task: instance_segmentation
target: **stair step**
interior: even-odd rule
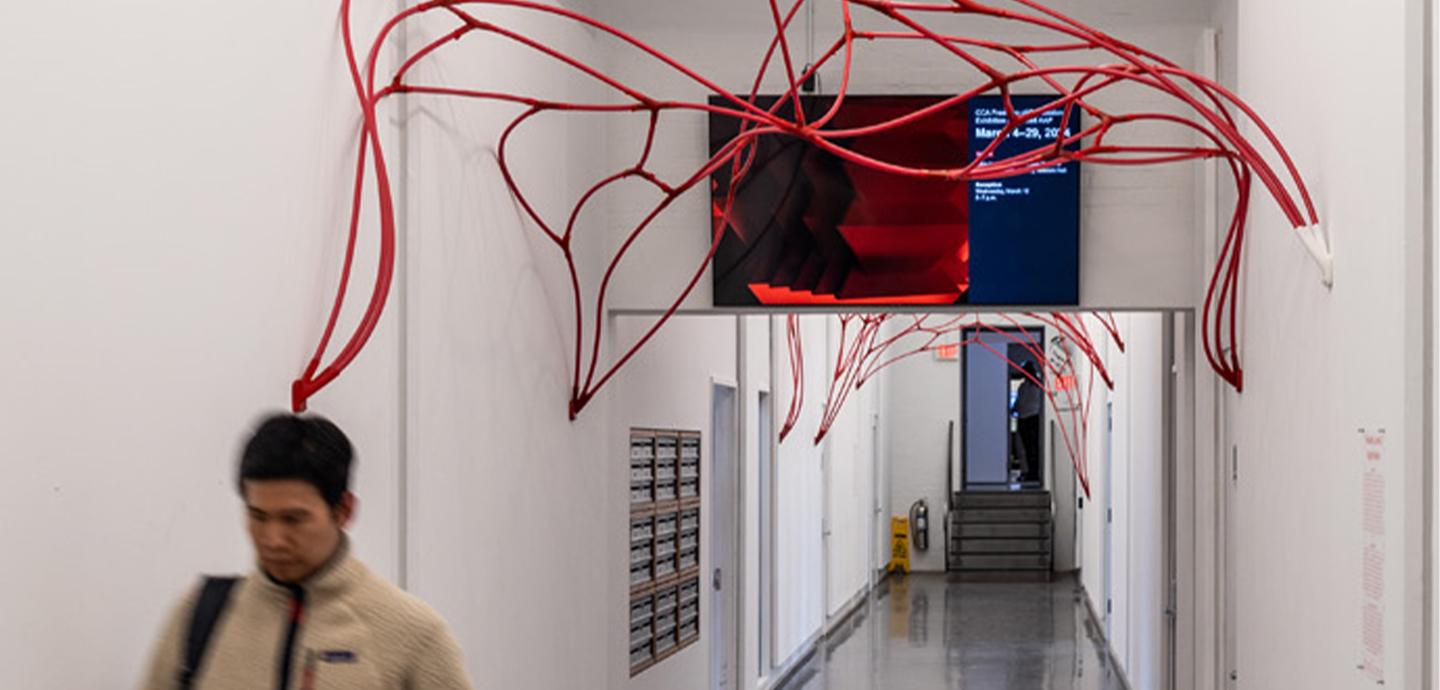
[[[1050,539],[965,539],[959,540],[960,553],[967,554],[1050,554]]]
[[[1051,566],[1049,554],[1007,555],[979,554],[981,555],[962,555],[956,567],[961,571],[982,570],[1049,570]]]
[[[1048,582],[1052,580],[1053,573],[1048,570],[974,570],[952,572],[950,576],[952,581],[965,582],[996,583],[1041,582]]]
[[[962,508],[985,508],[990,507],[1013,508],[1044,508],[1048,509],[1051,505],[1051,497],[1049,492],[1041,491],[997,492],[979,492],[972,491],[956,493],[956,506]]]
[[[995,508],[993,509],[964,509],[956,511],[960,523],[1049,523],[1051,515],[1048,508]]]
[[[952,540],[962,538],[1048,538],[1050,533],[1049,525],[1042,523],[1025,523],[1015,524],[995,523],[991,524],[979,523],[960,524],[950,532]]]

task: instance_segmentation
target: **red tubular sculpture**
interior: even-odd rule
[[[814,442],[818,444],[828,433],[852,391],[858,390],[882,369],[913,356],[947,347],[979,346],[1039,386],[1045,394],[1082,486],[1089,496],[1086,449],[1089,415],[1097,375],[1108,388],[1114,389],[1113,381],[1085,326],[1083,317],[1057,313],[1049,314],[1025,313],[1025,317],[1053,329],[1057,344],[1063,345],[1053,354],[1031,337],[1019,319],[1005,312],[986,317],[975,315],[911,315],[904,317],[888,314],[840,316],[840,344]],[[1033,376],[980,336],[990,332],[1020,346],[1045,367],[1046,377]],[[1089,364],[1089,381],[1083,397],[1074,385],[1063,385],[1059,382],[1075,381],[1075,368],[1069,352],[1077,348]],[[1125,349],[1112,315],[1095,314],[1119,349]],[[803,395],[803,379],[795,363],[803,361],[803,355],[792,349],[791,358],[793,390]],[[887,338],[878,339],[883,324],[902,318],[910,319]],[[798,320],[793,315],[786,323],[790,342],[798,342]],[[796,398],[792,397],[791,414],[786,426],[791,428],[798,417]],[[1018,330],[1007,330],[986,320],[1001,320]]]
[[[572,288],[575,329],[569,411],[572,419],[673,315],[705,273],[724,229],[718,226],[709,252],[663,314],[607,367],[599,364],[607,292],[622,259],[658,215],[724,165],[732,166],[731,189],[747,171],[758,136],[794,136],[848,161],[892,174],[962,181],[1011,177],[1074,161],[1113,165],[1149,165],[1216,158],[1228,167],[1237,185],[1238,201],[1209,283],[1202,316],[1202,342],[1209,365],[1239,391],[1244,382],[1236,339],[1236,305],[1241,257],[1252,181],[1257,177],[1294,228],[1314,226],[1319,220],[1303,180],[1279,140],[1251,108],[1226,89],[1155,54],[1112,37],[1029,0],[947,1],[836,0],[843,14],[843,31],[813,65],[798,71],[784,32],[807,0],[794,0],[783,13],[780,0],[766,0],[775,29],[749,94],[733,94],[668,55],[607,24],[568,9],[528,0],[431,0],[402,11],[387,21],[358,57],[349,20],[350,0],[342,0],[342,29],[351,77],[363,118],[346,253],[335,302],[312,358],[292,387],[292,404],[297,411],[353,362],[374,331],[389,293],[395,262],[394,206],[376,109],[386,97],[399,93],[473,99],[527,106],[500,135],[499,160],[504,180],[526,215],[566,259]],[[636,162],[597,182],[579,197],[562,228],[548,223],[512,176],[508,144],[516,129],[547,112],[634,113],[648,117],[648,133]],[[826,128],[846,97],[857,42],[928,41],[942,48],[963,68],[978,72],[981,84],[951,98],[873,126],[846,130]],[[449,45],[476,34],[505,40],[594,79],[612,92],[617,103],[587,103],[546,100],[518,94],[407,80],[412,67]],[[961,168],[918,170],[847,150],[842,140],[889,130],[990,91],[1001,95],[1010,119],[992,146]],[[661,98],[631,86],[543,41],[476,16],[475,12],[494,7],[531,12],[570,22],[620,43],[638,60],[649,60],[675,73],[706,95],[718,95],[725,105]],[[572,248],[580,210],[605,188],[633,177],[654,187],[662,198],[627,235],[604,272],[593,303],[593,327],[587,330],[585,302]],[[684,179],[666,180],[648,168],[662,116],[668,113],[717,113],[743,121],[742,132]],[[373,172],[380,219],[378,268],[363,317],[328,364],[324,363],[350,281],[368,169]],[[1042,143],[1025,153],[996,159],[995,145],[1044,110],[1084,111],[1094,121],[1076,135]],[[925,20],[940,14],[984,17],[1014,23],[1055,36],[1054,43],[1014,45],[932,30]],[[411,19],[436,13],[454,20],[455,28],[412,52],[394,72],[377,81],[377,55],[397,28]],[[1189,110],[1186,117],[1162,113],[1109,113],[1092,104],[1091,97],[1122,83],[1164,94]],[[1119,145],[1106,142],[1112,131],[1138,123],[1162,123],[1194,132],[1204,142],[1201,146]],[[839,88],[833,106],[825,113],[805,113],[798,86],[836,59],[841,63]],[[755,105],[759,84],[774,62],[783,70],[795,116],[788,120]],[[1056,94],[1050,105],[1027,115],[1014,109],[1011,90],[1025,81],[1039,84]],[[1114,63],[1040,67],[1034,55],[1082,54],[1110,56]],[[858,30],[851,14],[861,9],[887,21],[890,31]],[[1257,146],[1239,132],[1248,121],[1264,138]],[[1283,176],[1265,159],[1261,145],[1283,164]],[[861,333],[871,325],[859,317]]]
[[[787,343],[790,365],[792,389],[791,402],[778,436],[779,441],[783,442],[798,422],[803,407],[804,397],[804,365],[803,344],[800,333],[799,316],[791,313],[787,318]]]

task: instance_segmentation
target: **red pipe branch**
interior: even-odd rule
[[[1238,189],[1238,201],[1209,282],[1202,314],[1202,345],[1211,368],[1238,390],[1243,386],[1236,323],[1239,274],[1252,180],[1258,179],[1292,225],[1299,228],[1319,222],[1314,205],[1295,164],[1274,133],[1249,106],[1219,84],[1029,0],[1013,0],[1021,9],[1008,9],[970,0],[943,3],[841,0],[843,30],[826,51],[807,68],[797,69],[785,32],[807,0],[797,0],[783,13],[778,0],[766,0],[774,30],[748,95],[730,92],[671,56],[610,25],[575,11],[530,0],[429,0],[400,12],[386,21],[359,57],[350,23],[350,0],[341,0],[342,30],[347,61],[362,118],[345,256],[335,300],[317,347],[300,377],[292,384],[292,403],[296,411],[348,367],[367,343],[384,309],[394,272],[396,220],[377,111],[383,99],[398,93],[520,104],[527,108],[505,127],[499,142],[499,164],[505,183],[525,214],[565,258],[573,295],[574,329],[570,414],[572,419],[669,320],[703,277],[723,235],[725,224],[717,222],[709,251],[659,318],[605,367],[599,362],[608,289],[627,253],[661,213],[723,166],[730,166],[730,183],[714,213],[729,218],[736,186],[749,173],[759,136],[792,136],[852,163],[894,174],[965,181],[1012,177],[1074,161],[1111,165],[1150,165],[1216,158],[1228,167]],[[547,221],[513,176],[509,145],[513,133],[536,117],[553,112],[645,114],[648,130],[637,162],[614,172],[589,187],[566,213],[563,231]],[[857,41],[873,44],[916,40],[932,42],[983,78],[980,87],[867,128],[827,129],[847,97]],[[620,102],[600,103],[540,99],[521,94],[410,81],[412,69],[452,45],[477,35],[496,37],[592,79],[610,91]],[[999,93],[1009,117],[1000,137],[965,166],[939,170],[918,169],[858,153],[845,145],[846,138],[885,132],[988,91]],[[623,83],[600,68],[545,41],[474,14],[492,6],[520,10],[566,22],[603,35],[721,101],[661,99],[640,86]],[[608,264],[596,289],[590,326],[573,248],[581,210],[606,188],[630,178],[652,185],[662,197],[627,235]],[[740,133],[689,175],[668,181],[648,167],[664,113],[714,113],[741,121]],[[327,365],[326,358],[350,284],[359,234],[361,203],[371,174],[379,207],[378,266],[362,318]],[[1008,158],[996,159],[998,141],[1045,110],[1064,108],[1066,124],[1078,108],[1096,121],[1075,135],[1065,135]],[[1012,44],[935,31],[923,20],[943,14],[981,16],[1028,26],[1059,37],[1052,42]],[[457,25],[402,59],[377,89],[378,55],[392,33],[411,19],[437,12],[454,19]],[[1106,112],[1089,99],[1124,84],[1157,92],[1183,105],[1191,115]],[[1200,135],[1201,146],[1111,145],[1105,139],[1115,128],[1142,122],[1166,123]],[[799,86],[837,58],[841,60],[839,89],[829,110],[814,119],[804,109]],[[1083,323],[1052,314],[1053,326],[1081,349],[1107,384],[1110,376],[1094,353]],[[1020,114],[1012,103],[1012,88],[1033,80],[1056,94],[1046,108]],[[768,109],[757,105],[759,87],[778,53],[787,91]],[[1041,67],[1029,56],[1073,54],[1111,56],[1115,63]],[[851,11],[861,7],[894,25],[890,30],[857,31]],[[882,319],[855,316],[857,348],[871,347]],[[1243,121],[1262,133],[1265,152],[1239,132]],[[1002,68],[987,58],[992,53],[1019,66]],[[798,334],[792,340],[792,364],[800,364]],[[1268,163],[1266,153],[1280,159],[1284,176]],[[788,433],[799,413],[796,405],[781,433]],[[778,114],[786,101],[794,107],[793,119]],[[1101,317],[1100,322],[1118,342],[1118,331]],[[851,386],[835,382],[841,401]]]
[[[883,369],[913,356],[945,348],[976,345],[1006,362],[1009,367],[1042,388],[1080,482],[1089,496],[1087,461],[1088,422],[1094,390],[1093,379],[1098,373],[1108,388],[1115,387],[1082,318],[1059,313],[1024,315],[1054,330],[1057,348],[1053,353],[1031,336],[1025,324],[1011,314],[1001,313],[986,318],[978,315],[913,315],[886,338],[879,337],[883,325],[900,319],[894,314],[840,315],[839,345],[814,443],[820,443],[834,424],[852,391],[858,390]],[[782,441],[798,419],[804,390],[803,353],[800,343],[798,317],[791,315],[787,320],[787,340],[791,346],[792,399],[789,413],[782,431]],[[1042,378],[1024,371],[1023,367],[980,336],[990,332],[1024,348],[1048,375]],[[1092,381],[1082,398],[1076,382],[1071,349],[1078,349],[1087,358]],[[1123,345],[1112,314],[1096,314],[1096,318],[1123,351]],[[986,319],[1001,319],[1014,329],[996,326]]]

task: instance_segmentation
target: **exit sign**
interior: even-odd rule
[[[960,345],[958,344],[949,344],[938,346],[934,350],[936,360],[958,360],[959,356]]]

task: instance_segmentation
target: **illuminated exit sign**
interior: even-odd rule
[[[958,360],[959,356],[960,346],[957,342],[957,344],[949,344],[938,346],[934,350],[936,360]]]

